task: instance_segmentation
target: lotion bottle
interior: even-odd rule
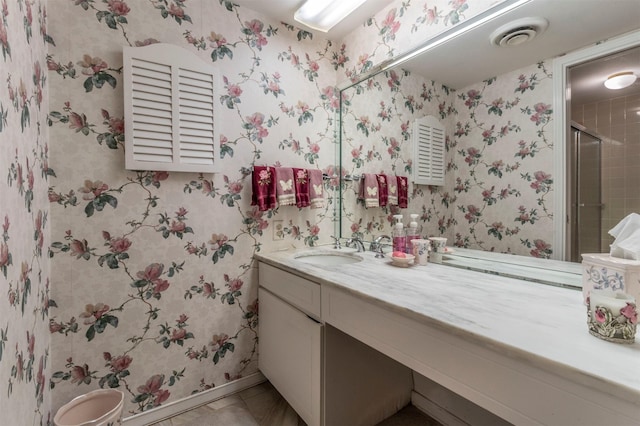
[[[406,235],[406,246],[405,253],[411,254],[413,250],[411,241],[414,239],[419,239],[420,237],[418,229],[418,224],[417,222],[418,214],[410,214],[411,221],[407,230]]]
[[[392,234],[392,238],[393,252],[400,252],[405,253],[406,247],[406,234],[402,220],[402,215],[394,215],[394,219],[396,220]]]

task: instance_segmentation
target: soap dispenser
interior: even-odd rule
[[[414,239],[419,239],[420,237],[418,227],[417,219],[419,215],[417,214],[410,214],[411,221],[407,230],[406,235],[406,246],[405,253],[412,253],[413,250],[411,241]]]
[[[392,238],[393,252],[399,252],[406,253],[406,233],[402,221],[403,215],[395,215],[393,216],[396,221],[392,233]]]

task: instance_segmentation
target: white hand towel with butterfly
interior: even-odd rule
[[[378,186],[378,182],[377,178],[375,174],[365,173],[360,184],[364,186],[363,195],[364,200],[366,208],[375,207],[379,207]]]
[[[322,170],[314,169],[308,169],[311,190],[310,191],[310,208],[323,208],[325,205],[324,194],[324,190],[323,175]]]
[[[277,167],[275,168],[276,176],[276,189],[277,199],[280,206],[288,206],[295,205],[295,196],[293,176],[293,168]]]
[[[387,175],[388,189],[388,199],[387,204],[390,205],[398,205],[397,179],[395,175]]]

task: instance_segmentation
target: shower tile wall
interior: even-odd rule
[[[632,96],[620,97],[579,105],[572,105],[572,120],[581,124],[591,131],[603,136],[602,153],[602,201],[605,205],[602,218],[602,252],[608,252],[612,239],[607,232],[627,215],[633,212],[640,213],[640,93]]]

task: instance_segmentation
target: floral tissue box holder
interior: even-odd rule
[[[587,305],[587,298],[592,290],[607,290],[625,293],[631,295],[636,301],[640,300],[640,261],[612,257],[607,253],[598,253],[596,254],[582,254],[582,281],[583,301]]]
[[[587,312],[589,332],[592,335],[601,339],[618,343],[633,343],[635,339],[638,317],[635,299],[630,295],[623,293],[605,290],[593,290],[587,300]]]

